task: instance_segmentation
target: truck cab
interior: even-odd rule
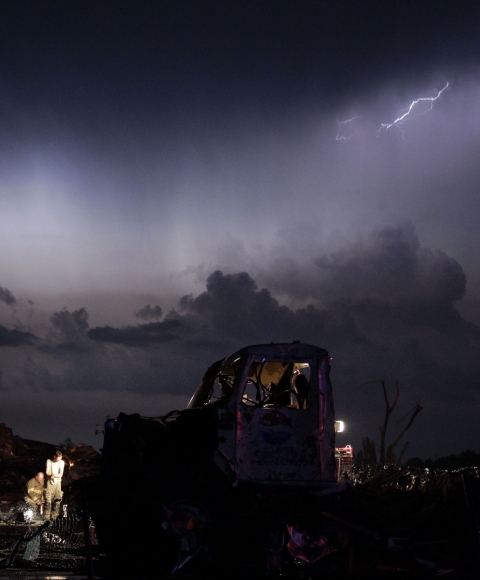
[[[100,544],[105,552],[114,577],[136,577],[138,562],[147,570],[177,571],[198,554],[204,544],[211,547],[204,553],[215,554],[221,563],[224,554],[240,565],[258,565],[264,560],[267,540],[278,527],[278,519],[286,519],[295,504],[305,502],[310,513],[319,495],[340,490],[335,461],[335,423],[328,351],[315,346],[296,342],[247,346],[216,362],[208,368],[187,407],[159,417],[143,417],[138,414],[121,414],[106,422],[100,475],[91,485],[89,500]],[[276,505],[273,521],[269,515],[270,500]],[[263,509],[253,509],[261,499]],[[237,553],[236,545],[245,547]]]
[[[101,473],[105,477],[121,478],[127,473],[138,482],[147,477],[161,487],[170,483],[174,487],[182,471],[190,465],[192,473],[207,470],[215,477],[217,473],[235,486],[241,484],[311,487],[319,488],[335,486],[338,480],[335,458],[335,422],[332,390],[330,380],[330,358],[327,350],[311,345],[296,342],[263,344],[248,346],[212,364],[207,370],[186,409],[173,411],[161,417],[145,417],[122,414],[106,422]]]
[[[264,484],[325,487],[336,484],[335,455],[335,424],[332,391],[329,375],[330,359],[327,351],[315,346],[295,342],[248,346],[213,364],[207,371],[187,407],[191,412],[213,410],[217,422],[218,446],[214,451],[214,461],[227,475],[231,474],[236,482]]]

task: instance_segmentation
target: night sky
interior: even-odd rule
[[[400,382],[400,402],[390,427],[392,439],[418,400],[424,408],[410,432],[407,456],[434,457],[480,447],[480,4],[471,1],[263,0],[123,2],[3,0],[0,11],[0,419],[21,436],[58,443],[68,438],[102,447],[95,426],[122,411],[154,416],[185,406],[208,365],[247,344],[300,340],[330,351],[337,418],[346,421],[348,430],[338,441],[358,447],[365,434],[377,440],[383,417],[382,379],[393,394],[395,381]]]

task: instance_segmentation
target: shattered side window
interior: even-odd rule
[[[220,405],[229,399],[233,391],[233,387],[240,360],[238,357],[234,359],[227,359],[222,365],[209,389],[204,405]]]
[[[310,385],[310,364],[303,362],[290,362],[264,361],[251,363],[244,386],[241,400],[243,405],[259,408],[280,407],[286,407],[300,409],[308,408]]]
[[[234,377],[220,374],[216,378],[212,388],[210,396],[208,402],[205,404],[212,404],[216,402],[227,400],[232,393]]]
[[[218,361],[208,368],[201,382],[187,406],[188,409],[197,409],[212,405],[221,405],[229,399],[233,390],[233,386],[240,361],[239,357],[231,357],[227,359]]]

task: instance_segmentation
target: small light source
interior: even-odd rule
[[[345,423],[342,421],[335,421],[335,432],[340,433],[344,431],[345,429]]]
[[[27,509],[25,512],[25,520],[26,522],[30,522],[33,518],[33,510],[31,509]]]

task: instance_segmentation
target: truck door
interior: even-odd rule
[[[315,360],[267,360],[252,356],[246,365],[237,401],[236,444],[236,461],[239,479],[253,482],[302,484],[317,483],[321,480],[319,449],[319,434],[320,424],[317,369]]]

